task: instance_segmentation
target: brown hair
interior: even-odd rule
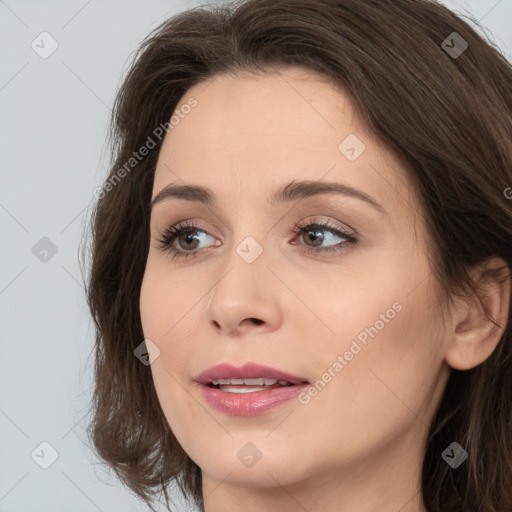
[[[419,207],[432,238],[430,259],[435,277],[446,296],[476,293],[469,270],[493,256],[501,257],[512,269],[512,203],[506,191],[512,186],[512,66],[491,42],[485,41],[467,22],[433,0],[250,0],[200,7],[179,14],[162,24],[143,42],[116,98],[111,127],[113,162],[106,184],[159,127],[168,122],[177,104],[191,86],[221,74],[248,71],[264,72],[291,65],[313,71],[349,95],[360,117],[376,137],[406,165],[410,181],[421,200]],[[172,481],[202,504],[201,471],[180,446],[164,417],[154,389],[150,368],[134,357],[134,349],[144,340],[139,309],[139,296],[149,245],[149,209],[155,168],[161,143],[158,139],[155,149],[98,198],[91,221],[93,244],[87,299],[96,327],[94,415],[89,432],[97,453],[114,469],[119,478],[150,505],[157,491],[163,491],[168,505],[166,485]],[[430,426],[422,473],[422,496],[429,512],[512,511],[512,324],[510,312],[498,347],[486,361],[469,371],[452,370],[442,401]],[[469,459],[454,471],[441,459],[441,452],[455,440],[469,452]],[[461,55],[450,54],[454,31],[469,45]]]

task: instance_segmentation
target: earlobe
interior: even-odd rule
[[[473,280],[478,285],[475,293],[472,297],[460,302],[452,317],[450,339],[445,358],[448,365],[456,370],[467,370],[475,367],[482,363],[494,352],[502,337],[507,325],[509,313],[511,288],[510,271],[505,262],[500,258],[495,257],[489,260],[473,273]]]

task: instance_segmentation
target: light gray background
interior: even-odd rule
[[[94,334],[85,301],[77,253],[84,226],[88,220],[94,188],[100,185],[108,170],[108,156],[104,143],[110,107],[132,53],[151,30],[172,14],[200,4],[197,0],[136,2],[116,0],[30,1],[0,0],[0,37],[2,50],[0,67],[1,157],[0,221],[2,238],[2,259],[0,267],[1,354],[0,363],[0,512],[95,511],[124,512],[149,510],[146,506],[103,469],[86,444],[87,409],[92,387],[92,351]],[[512,0],[444,1],[455,12],[469,12],[486,27],[486,33],[512,61]],[[42,59],[30,46],[42,31],[48,31],[60,46],[48,59]],[[58,452],[58,457],[48,469],[41,469],[30,455],[44,440]],[[42,237],[48,237],[58,249],[55,255],[42,263],[31,250]],[[178,498],[176,511],[194,510]],[[49,450],[44,448],[38,452],[40,462],[49,456]]]

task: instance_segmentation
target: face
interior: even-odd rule
[[[358,121],[349,98],[316,76],[297,68],[286,68],[276,74],[225,76],[192,87],[177,105],[177,121],[164,140],[155,172],[153,199],[169,185],[205,187],[212,194],[208,203],[204,194],[162,193],[152,208],[150,246],[140,297],[141,317],[145,338],[151,340],[153,382],[166,419],[182,447],[201,468],[206,481],[250,487],[276,487],[335,475],[353,475],[357,466],[368,473],[389,466],[389,457],[398,457],[410,466],[420,458],[427,424],[438,403],[447,378],[442,321],[435,306],[435,283],[427,260],[428,242],[418,203],[406,177],[405,169]],[[230,364],[233,378],[279,377],[271,368],[298,378],[295,385],[267,388],[231,386],[213,389],[196,381],[205,371],[219,364]],[[249,362],[270,367],[250,373]],[[228,377],[214,368],[205,378]],[[330,192],[305,181],[338,187]]]

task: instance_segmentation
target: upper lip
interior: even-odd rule
[[[199,383],[206,385],[210,383],[215,379],[245,379],[266,378],[286,381],[292,384],[308,383],[306,378],[295,376],[281,370],[253,362],[249,362],[239,367],[225,363],[216,365],[200,373],[195,379]]]

